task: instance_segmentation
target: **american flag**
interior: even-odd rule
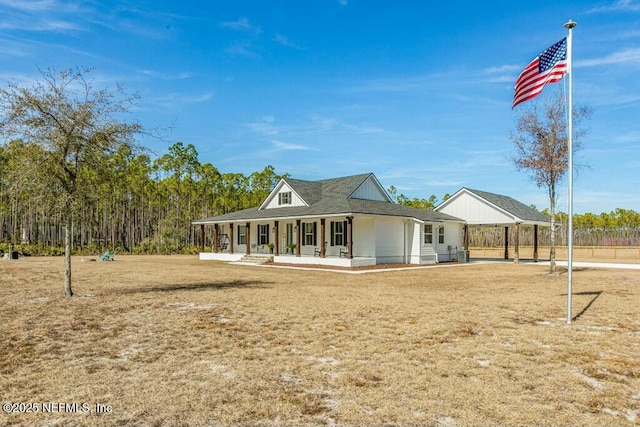
[[[520,75],[516,81],[514,98],[512,108],[523,102],[531,99],[540,94],[547,83],[559,82],[567,71],[567,41],[566,37],[544,51],[529,64]]]

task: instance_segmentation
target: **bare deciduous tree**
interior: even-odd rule
[[[119,84],[115,90],[95,89],[87,78],[91,69],[68,69],[60,70],[48,69],[39,71],[43,80],[34,83],[31,87],[23,87],[14,82],[9,83],[6,88],[0,88],[0,131],[5,138],[19,138],[26,144],[37,147],[36,156],[21,173],[31,175],[42,187],[43,181],[55,193],[60,204],[65,230],[65,295],[70,298],[73,294],[71,283],[71,260],[73,213],[74,204],[78,203],[82,194],[92,187],[91,177],[95,178],[96,174],[88,171],[100,171],[105,165],[105,157],[123,146],[134,146],[133,136],[142,131],[141,125],[134,121],[128,123],[123,117],[137,97],[126,94]]]
[[[510,133],[510,137],[516,148],[516,154],[511,158],[517,169],[526,171],[538,187],[547,189],[550,206],[549,210],[551,223],[550,244],[550,254],[551,274],[556,274],[556,243],[555,239],[556,221],[557,187],[566,174],[568,167],[568,127],[564,96],[561,91],[555,96],[546,100],[540,109],[536,102],[530,103],[528,107],[517,120],[516,129]],[[573,139],[573,153],[579,152],[582,146],[580,140],[588,131],[577,126],[584,119],[590,117],[592,110],[586,106],[573,107],[573,115],[574,132]]]

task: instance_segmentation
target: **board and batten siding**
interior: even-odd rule
[[[439,211],[458,218],[464,218],[468,224],[482,224],[486,225],[495,224],[510,223],[514,221],[514,217],[505,213],[494,206],[489,204],[474,194],[467,192],[463,192],[453,200],[449,201],[446,205],[442,207]]]
[[[421,230],[422,224],[412,221],[406,224],[407,233],[406,235],[408,248],[405,262],[412,264],[420,264],[421,250]]]
[[[376,245],[375,222],[374,218],[366,217],[355,217],[353,221],[353,252],[355,257],[376,257]]]
[[[405,255],[405,225],[403,221],[398,219],[376,218],[375,223],[375,237],[376,257],[377,263],[381,264],[390,263],[403,263],[403,259]]]
[[[299,197],[296,194],[288,185],[289,184],[283,183],[281,187],[277,190],[279,191],[273,193],[272,197],[264,207],[264,209],[269,209],[285,207],[291,207],[306,206],[306,203]],[[281,205],[279,203],[279,193],[286,193],[291,192],[291,204]]]
[[[369,177],[358,187],[351,197],[353,198],[369,200],[386,201],[390,201],[382,188],[376,183],[373,177]]]

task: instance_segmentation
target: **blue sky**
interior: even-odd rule
[[[409,198],[450,195],[463,186],[512,196],[541,210],[548,206],[545,190],[536,187],[523,172],[517,172],[509,158],[515,153],[508,133],[514,129],[519,107],[512,111],[513,82],[532,58],[567,34],[562,25],[571,18],[579,24],[574,33],[574,102],[591,106],[594,110],[578,161],[591,166],[580,172],[574,183],[574,212],[607,212],[619,207],[640,210],[640,1],[582,0],[521,2],[325,0],[293,1],[124,1],[0,0],[0,84],[13,80],[27,84],[39,76],[37,67],[93,66],[95,83],[115,87],[116,82],[143,98],[132,114],[148,128],[169,128],[161,140],[150,138],[140,141],[159,156],[175,141],[194,144],[202,162],[210,162],[222,172],[252,173],[269,165],[295,178],[313,180],[373,171],[386,189],[392,185]],[[538,101],[563,88],[563,82],[547,86]],[[566,211],[566,181],[561,190],[560,209]]]

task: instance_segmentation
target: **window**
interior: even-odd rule
[[[427,244],[432,244],[433,242],[433,225],[429,224],[425,224],[424,227],[424,243]]]
[[[246,244],[246,226],[244,225],[239,225],[238,228],[238,233],[237,242],[239,245]]]
[[[444,244],[445,240],[445,230],[444,226],[440,226],[438,229],[438,240],[439,244]]]
[[[316,222],[310,223],[301,223],[302,229],[302,245],[306,245],[315,246],[316,244]]]
[[[282,192],[278,194],[278,205],[290,205],[291,203],[291,191],[287,191],[289,192]]]
[[[331,221],[331,246],[346,246],[347,240],[346,235],[347,225],[347,221]]]
[[[261,245],[268,244],[269,242],[269,225],[267,224],[259,224],[258,227],[258,244]]]

